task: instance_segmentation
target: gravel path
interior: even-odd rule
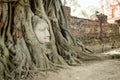
[[[48,72],[47,76],[43,77],[42,76],[38,76],[35,78],[30,80],[120,80],[120,60],[117,60],[113,59],[115,60],[111,60],[97,61],[93,61],[87,62],[83,64],[80,66],[69,67],[71,68],[69,69],[65,69],[65,70],[63,69],[57,73],[52,72]],[[115,50],[105,53],[106,54],[110,53],[109,54],[117,53],[118,51],[118,54],[120,50],[118,49],[116,50]]]

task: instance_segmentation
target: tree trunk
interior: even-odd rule
[[[67,24],[66,17],[60,0],[6,0],[1,0],[0,3],[0,73],[0,80],[4,79],[6,80],[10,79],[14,80],[14,78],[19,76],[20,79],[23,74],[25,78],[28,74],[35,72],[47,70],[52,70],[61,67],[63,68],[68,66],[69,63],[69,65],[73,65],[80,64],[82,59],[83,60],[98,59],[98,57],[93,54],[87,54],[87,52],[81,50],[76,40],[71,33]],[[42,22],[39,25],[45,26],[44,25],[48,27],[48,29],[50,36],[50,41],[46,43],[41,43],[39,40],[38,36],[43,35],[41,34],[36,34],[35,29],[34,31],[35,25],[38,25],[37,22],[39,23],[41,19]],[[37,17],[39,18],[37,21]]]
[[[102,42],[103,41],[102,38],[103,38],[103,34],[102,25],[104,23],[100,22],[99,21],[100,29],[100,34],[99,38]]]

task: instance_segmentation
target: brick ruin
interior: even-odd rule
[[[71,17],[70,24],[70,26],[74,35],[79,39],[83,41],[90,39],[99,39],[100,33],[100,26],[98,21],[88,20],[89,19],[84,19],[73,17]],[[118,36],[119,34],[119,26],[116,24],[103,23],[102,28],[102,38],[109,38],[109,39],[115,36]]]
[[[120,34],[120,30],[119,25],[115,23],[113,24],[108,23],[106,22],[102,24],[102,37],[103,41],[102,42],[99,38],[100,34],[100,25],[99,21],[92,20],[88,19],[78,18],[79,17],[70,16],[70,8],[68,7],[63,8],[65,9],[65,11],[68,21],[69,24],[72,32],[77,38],[78,39],[79,39],[87,46],[97,44],[101,45],[101,46],[107,43],[108,44],[111,46],[112,42],[116,41],[119,42],[118,38]],[[117,46],[119,46],[118,43]]]
[[[70,8],[69,7],[65,7],[65,11],[69,24],[71,29],[73,33],[77,38],[81,40],[86,39],[90,39],[94,38],[98,39],[100,34],[100,25],[99,21],[92,20],[88,19],[78,18],[79,17],[70,16]],[[103,31],[103,38],[108,38],[112,37],[120,35],[119,34],[119,25],[115,23],[114,24],[106,23],[108,22],[104,23],[103,23],[102,27]]]

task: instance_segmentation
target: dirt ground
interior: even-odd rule
[[[71,69],[63,69],[56,73],[54,72],[47,72],[46,74],[44,73],[45,76],[35,75],[34,78],[28,79],[29,80],[120,80],[120,60],[116,59],[112,60],[108,60],[100,61],[91,61],[83,63],[81,66],[74,66],[69,68]],[[104,54],[119,52],[120,51],[118,48],[117,50],[113,50],[113,52],[108,52]]]

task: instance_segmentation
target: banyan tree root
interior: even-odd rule
[[[70,65],[78,65],[82,63],[82,61],[89,60],[98,60],[103,59],[99,56],[94,54],[88,54],[93,52],[92,51],[84,47],[84,45],[80,44],[74,37],[71,33],[67,24],[67,20],[60,0],[6,0],[1,0],[0,3],[0,73],[0,80],[6,80],[10,79],[13,80],[17,77],[21,78],[25,78],[30,74],[36,73],[42,71],[53,71],[58,69],[59,68],[67,68],[69,64]],[[41,43],[40,39],[38,39],[41,34],[37,35],[34,29],[35,28],[34,24],[38,25],[37,24],[32,18],[36,16],[41,19],[41,24],[39,25],[43,24],[47,26],[48,27],[40,31],[45,31],[46,29],[49,33],[49,42],[44,44],[45,43]],[[103,57],[106,58],[112,58],[107,56],[105,56]],[[116,56],[112,56],[113,58]]]

